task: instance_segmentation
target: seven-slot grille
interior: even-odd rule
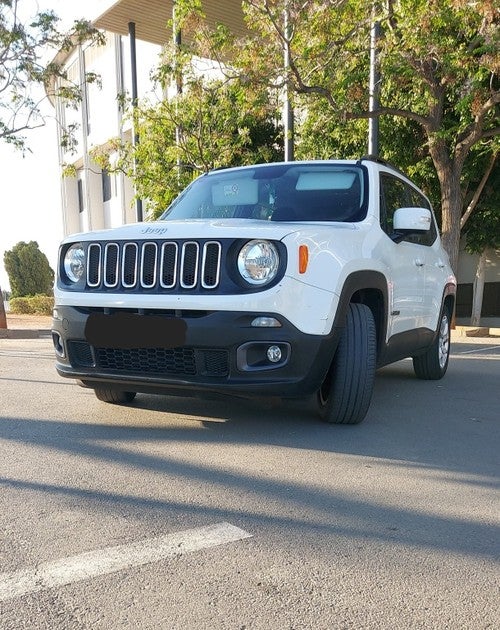
[[[222,244],[216,241],[209,241],[202,243],[195,241],[178,242],[174,241],[157,242],[151,241],[143,242],[128,242],[92,243],[88,245],[87,260],[87,287],[95,289],[99,288],[146,289],[172,289],[176,288],[189,289],[201,288],[206,289],[217,288],[220,278]]]

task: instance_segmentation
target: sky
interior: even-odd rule
[[[25,156],[0,139],[0,184],[1,198],[0,215],[0,285],[4,291],[9,288],[9,284],[3,261],[4,253],[20,241],[37,241],[41,250],[47,257],[51,266],[55,270],[59,242],[63,238],[60,187],[60,171],[58,163],[58,150],[55,123],[52,117],[55,112],[49,102],[45,110],[49,116],[45,127],[27,133],[29,151]],[[30,13],[34,16],[38,6],[42,10],[52,9],[61,19],[60,27],[63,31],[75,19],[82,18],[91,19],[96,17],[110,4],[108,0],[88,0],[84,3],[71,0],[20,0],[22,8],[29,7]]]

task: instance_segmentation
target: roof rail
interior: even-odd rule
[[[366,161],[370,161],[389,167],[404,176],[404,177],[408,178],[408,175],[402,170],[386,160],[376,155],[366,154],[368,155],[362,156],[359,160],[359,162]]]
[[[388,163],[388,161],[384,159],[377,155],[371,154],[366,154],[360,158],[360,161],[368,160],[371,161],[390,166],[393,166]]]

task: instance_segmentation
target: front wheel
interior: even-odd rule
[[[329,372],[318,392],[318,406],[321,417],[329,423],[344,424],[357,424],[363,420],[368,410],[373,390],[374,378],[376,367],[376,331],[373,313],[367,305],[352,303],[349,307],[346,320],[346,325],[342,335]]]
[[[428,380],[439,380],[445,375],[448,366],[450,350],[450,314],[447,307],[444,307],[439,324],[438,334],[432,344],[424,354],[413,357],[413,365],[416,376],[421,379]]]
[[[101,401],[113,404],[126,404],[132,402],[136,396],[135,392],[124,391],[107,388],[94,388],[94,392],[96,397]]]

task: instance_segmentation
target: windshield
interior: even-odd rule
[[[267,166],[236,169],[211,173],[196,180],[175,200],[162,216],[161,220],[196,219],[245,218],[269,221],[360,221],[366,217],[367,195],[363,168],[358,166],[318,164],[276,164]]]

